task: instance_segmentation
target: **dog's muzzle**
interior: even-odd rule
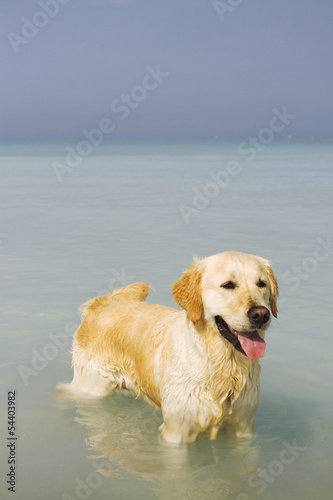
[[[266,345],[264,340],[260,336],[257,330],[240,332],[231,328],[221,316],[215,316],[215,321],[221,335],[232,344],[235,349],[246,356],[251,359],[255,359],[263,357]],[[256,322],[261,325],[268,322],[269,314],[267,315],[265,311],[261,311],[259,315],[261,317]],[[261,307],[262,310],[266,309],[265,307]],[[265,321],[263,320],[265,315]]]
[[[238,339],[238,337],[231,332],[227,324],[221,316],[216,316],[215,319],[216,324],[221,335],[232,344],[234,348],[243,354],[246,355],[246,354],[241,345]]]

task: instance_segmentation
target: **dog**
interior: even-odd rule
[[[233,251],[227,251],[205,258],[196,258],[179,280],[172,285],[173,297],[182,310],[144,302],[151,288],[147,283],[135,283],[115,290],[111,293],[90,300],[81,308],[83,320],[74,336],[72,354],[74,377],[66,390],[98,396],[105,396],[119,389],[126,389],[150,402],[162,411],[163,423],[160,428],[162,438],[169,443],[191,443],[201,436],[216,440],[220,429],[230,430],[238,437],[253,437],[253,426],[259,395],[260,358],[265,354],[265,333],[271,321],[271,315],[277,317],[278,284],[269,261],[261,257]]]

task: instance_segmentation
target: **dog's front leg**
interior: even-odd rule
[[[203,430],[202,426],[198,420],[197,407],[193,403],[192,398],[188,399],[185,395],[181,394],[176,397],[165,398],[162,402],[161,408],[163,417],[163,423],[160,429],[162,438],[168,442],[177,444],[194,442],[198,436]]]
[[[250,405],[244,406],[236,404],[231,414],[225,419],[224,424],[225,428],[234,433],[237,437],[242,438],[252,438],[254,435],[254,431],[253,427],[256,410],[256,405]]]
[[[169,442],[176,443],[190,443],[195,441],[200,434],[205,433],[209,428],[210,432],[210,439],[216,439],[218,432],[220,426],[215,423],[220,421],[222,412],[221,406],[212,401],[204,400],[192,394],[189,398],[187,394],[178,394],[178,397],[168,397],[162,400],[162,411],[164,423],[160,428],[163,439]]]
[[[213,426],[210,428],[209,435],[209,440],[216,440],[217,438],[220,427],[218,426]]]

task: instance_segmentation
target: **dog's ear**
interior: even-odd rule
[[[175,300],[179,306],[185,309],[191,321],[195,323],[199,321],[203,313],[203,309],[201,291],[201,285],[203,272],[204,268],[199,265],[199,260],[196,259],[177,282],[172,285],[172,293]]]
[[[277,311],[278,313],[277,304],[277,300],[279,293],[278,287],[278,283],[276,278],[270,265],[267,269],[270,282],[270,305],[273,316],[277,318]]]
[[[266,259],[261,257],[261,259],[265,266],[266,270],[268,274],[270,287],[270,307],[273,315],[277,318],[277,311],[278,313],[277,304],[277,300],[279,293],[278,287],[278,283],[271,266],[271,262],[270,261]]]

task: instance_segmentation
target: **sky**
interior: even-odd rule
[[[41,142],[75,140],[89,133],[98,141],[98,129],[107,137],[122,139],[237,139],[257,134],[264,128],[269,128],[275,110],[294,117],[280,134],[281,138],[291,135],[300,138],[333,138],[333,2],[328,0],[31,0],[0,0],[1,19],[0,38],[0,142]]]

